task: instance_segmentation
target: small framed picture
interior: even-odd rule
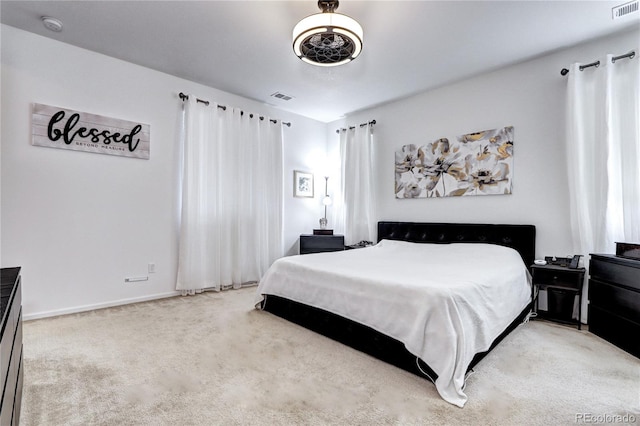
[[[294,170],[294,197],[307,197],[314,198],[314,179],[313,174],[297,170]]]

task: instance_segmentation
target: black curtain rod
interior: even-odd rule
[[[189,99],[189,96],[184,94],[185,93],[180,92],[179,95],[180,99],[184,102],[185,100]],[[205,104],[207,107],[210,103],[209,101],[196,98],[196,101]],[[225,111],[227,107],[223,105],[217,105],[217,107]],[[291,123],[289,122],[282,122],[282,124],[288,126],[286,127],[291,127]],[[274,119],[270,119],[271,122],[275,124],[278,122]],[[263,116],[259,116],[260,121],[261,120],[265,120]],[[245,111],[241,111],[241,115],[243,115]],[[253,118],[253,114],[250,114],[250,117]]]
[[[367,123],[362,123],[358,126],[363,127],[364,127],[368,125],[374,125],[376,124],[376,120],[373,120]],[[336,133],[339,133],[341,130],[346,132],[347,128],[336,129]],[[352,126],[348,128],[350,130],[356,129],[355,128],[355,126]]]
[[[632,59],[635,55],[635,51],[631,51],[631,52],[622,55],[616,56],[611,59],[612,63],[614,63],[618,60],[627,58]],[[581,72],[582,71],[587,68],[592,67],[592,66],[599,67],[600,63],[600,61],[596,61],[585,65],[581,65],[579,68]],[[567,68],[563,68],[560,72],[562,76],[566,75],[570,72]]]

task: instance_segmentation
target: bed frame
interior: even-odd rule
[[[398,367],[435,382],[437,375],[427,364],[406,350],[404,344],[371,328],[329,312],[273,295],[265,295],[265,299],[262,303],[262,309]],[[535,225],[476,224],[395,222],[383,221],[378,223],[378,242],[384,239],[399,240],[420,243],[487,243],[501,245],[513,248],[519,252],[527,266],[532,265],[535,255]],[[468,372],[501,341],[526,318],[531,309],[530,303],[492,344],[488,351],[476,354],[467,369]]]

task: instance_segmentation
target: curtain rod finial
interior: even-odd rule
[[[569,73],[569,70],[567,68],[563,68],[560,73],[561,73],[562,76],[564,76]]]

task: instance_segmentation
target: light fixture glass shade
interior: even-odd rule
[[[346,15],[335,13],[324,12],[309,16],[303,19],[293,28],[293,50],[300,59],[311,64],[321,66],[336,66],[349,62],[354,59],[362,52],[363,30],[358,22]]]
[[[323,205],[328,206],[330,206],[332,204],[332,200],[330,196],[326,195],[325,196],[322,201]]]

